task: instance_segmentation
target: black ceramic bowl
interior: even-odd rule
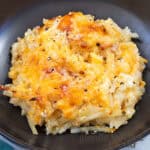
[[[24,147],[32,149],[41,149],[64,150],[77,150],[81,149],[92,150],[92,149],[99,150],[110,150],[122,147],[131,143],[149,133],[150,125],[150,116],[149,118],[150,110],[150,43],[150,4],[148,0],[136,0],[128,1],[128,0],[120,2],[116,0],[112,0],[103,2],[99,0],[84,0],[80,1],[78,0],[74,1],[64,0],[52,0],[38,4],[30,8],[14,17],[9,21],[4,24],[1,28],[0,33],[0,83],[3,84],[9,82],[7,75],[10,64],[10,58],[9,54],[11,45],[15,41],[18,36],[23,36],[23,34],[27,29],[41,24],[43,18],[50,18],[59,15],[63,15],[71,11],[82,11],[85,13],[93,14],[98,18],[106,18],[110,17],[114,19],[121,27],[129,26],[132,30],[140,35],[140,38],[137,42],[141,55],[149,60],[147,67],[144,72],[144,79],[147,84],[145,93],[141,101],[137,105],[136,109],[137,111],[135,115],[129,122],[127,125],[123,126],[117,131],[113,134],[98,133],[94,135],[76,134],[71,134],[67,133],[60,135],[53,136],[51,135],[46,136],[42,131],[38,136],[33,135],[30,130],[28,125],[26,119],[20,115],[20,109],[15,107],[8,103],[8,98],[4,96],[0,95],[0,133],[11,141],[16,143]]]

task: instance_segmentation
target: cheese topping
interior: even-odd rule
[[[142,80],[141,73],[144,68],[145,59],[139,56],[138,49],[135,43],[132,42],[131,38],[137,37],[137,34],[131,33],[128,28],[122,29],[111,19],[103,20],[94,20],[94,17],[89,15],[85,15],[80,12],[71,12],[64,16],[59,16],[55,18],[43,21],[44,25],[40,27],[36,27],[32,30],[28,29],[23,38],[18,38],[17,42],[13,44],[12,51],[12,66],[9,72],[9,76],[12,80],[12,84],[6,85],[10,88],[6,93],[11,92],[11,103],[20,106],[27,117],[33,132],[37,133],[35,128],[33,126],[46,124],[47,129],[47,133],[55,134],[64,132],[68,128],[92,125],[101,127],[101,129],[107,126],[104,124],[109,124],[109,130],[101,130],[103,131],[112,132],[129,119],[134,114],[134,106],[142,94],[143,94],[145,82]]]

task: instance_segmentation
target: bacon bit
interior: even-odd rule
[[[57,71],[63,76],[65,76],[67,74],[67,70],[64,68],[57,68]]]
[[[86,42],[82,41],[80,45],[82,49],[83,48],[87,48],[88,46]]]
[[[28,100],[33,101],[35,101],[38,105],[41,109],[42,108],[44,107],[43,102],[43,97],[40,95],[35,96],[37,97],[32,97],[32,98]],[[36,95],[38,93],[37,91]]]
[[[0,85],[0,91],[8,90],[9,88],[3,85]]]
[[[55,71],[55,68],[48,68],[50,69],[46,69],[45,72],[47,74],[51,73]]]
[[[62,92],[61,96],[64,97],[67,93],[68,89],[68,85],[64,84],[60,86],[60,87],[62,91]]]
[[[68,74],[71,76],[74,76],[73,72],[68,70]]]
[[[103,45],[99,46],[100,50],[104,50],[108,48],[110,48],[114,45],[110,44],[101,44]]]
[[[85,74],[84,71],[80,71],[79,73],[83,75]]]
[[[40,97],[34,97],[29,100],[32,101],[40,100]]]
[[[68,85],[65,85],[65,84],[61,86],[62,91],[65,92],[68,90]]]

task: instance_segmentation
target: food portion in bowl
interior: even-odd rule
[[[132,33],[128,27],[124,29],[120,28],[112,19],[102,20],[95,20],[93,16],[84,14],[80,12],[71,12],[64,16],[60,16],[50,19],[43,19],[44,26],[38,26],[32,29],[28,29],[23,38],[18,38],[17,42],[12,45],[11,54],[12,52],[12,65],[9,71],[9,78],[12,79],[12,83],[0,87],[1,90],[4,90],[4,95],[10,96],[10,102],[16,106],[20,106],[22,110],[22,115],[26,115],[28,122],[33,134],[38,134],[36,127],[37,125],[41,126],[45,125],[47,135],[48,134],[60,134],[69,129],[71,133],[83,132],[88,133],[89,131],[98,132],[100,131],[105,132],[112,133],[122,125],[127,123],[128,119],[132,117],[135,112],[135,105],[139,100],[144,92],[145,83],[142,79],[142,72],[145,66],[146,60],[139,55],[139,51],[136,45],[132,40],[132,38],[138,38],[137,33]]]

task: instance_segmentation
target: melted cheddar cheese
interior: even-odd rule
[[[94,16],[86,15],[80,12],[71,12],[64,16],[60,16],[50,19],[44,19],[44,25],[40,27],[36,27],[32,30],[29,29],[25,34],[23,38],[18,38],[17,42],[13,44],[12,51],[12,65],[9,72],[9,76],[12,80],[12,84],[6,85],[10,88],[6,93],[11,91],[11,103],[20,106],[27,117],[31,128],[34,133],[36,133],[32,126],[47,124],[47,133],[51,133],[55,134],[60,132],[61,127],[67,122],[68,127],[66,128],[85,126],[89,126],[89,122],[94,125],[103,127],[106,123],[110,125],[108,132],[112,132],[134,114],[134,105],[143,93],[144,85],[145,84],[140,75],[144,67],[146,60],[139,55],[137,45],[131,41],[131,38],[137,36],[136,34],[132,33],[127,29],[121,29],[112,19],[102,20],[94,20]],[[120,117],[124,119],[118,126],[112,125],[112,121]],[[134,93],[134,98],[129,98],[133,95]]]

